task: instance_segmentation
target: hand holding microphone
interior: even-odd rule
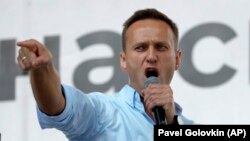
[[[145,88],[142,92],[144,98],[145,106],[148,111],[152,111],[156,124],[157,125],[161,125],[172,124],[174,121],[175,110],[174,105],[173,95],[171,87],[167,85],[161,84],[161,83],[158,77],[155,77],[158,75],[154,75],[156,73],[148,73],[153,75],[147,75],[148,79],[144,82],[144,86]]]

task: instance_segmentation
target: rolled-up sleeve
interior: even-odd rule
[[[95,109],[96,103],[93,103],[93,100],[87,95],[89,94],[85,94],[79,90],[65,85],[62,85],[62,89],[64,90],[64,93],[66,101],[66,105],[63,111],[63,112],[56,116],[49,116],[44,113],[37,107],[37,112],[38,118],[41,128],[56,128],[64,132],[64,133],[69,139],[72,138],[76,138],[80,135],[83,136],[83,135],[87,138],[94,135],[97,131],[99,129],[96,129],[97,114]]]

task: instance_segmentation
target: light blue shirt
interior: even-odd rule
[[[48,116],[37,108],[37,112],[39,121],[41,128],[56,128],[64,132],[64,133],[70,141],[138,141],[153,141],[153,134],[154,122],[145,112],[143,104],[140,99],[140,95],[134,89],[127,85],[124,86],[119,93],[110,95],[97,92],[86,94],[77,89],[64,85],[63,85],[66,102],[66,106],[64,110],[60,115],[56,116]],[[190,121],[181,115],[182,108],[176,103],[176,113],[179,117],[178,121],[180,121],[187,124],[191,124],[192,121]]]

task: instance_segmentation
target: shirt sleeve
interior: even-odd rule
[[[85,136],[83,137],[88,138],[95,135],[98,131],[100,126],[96,125],[100,114],[99,111],[96,111],[96,106],[103,110],[105,108],[100,108],[104,105],[99,102],[100,103],[96,103],[101,100],[94,100],[99,97],[94,96],[97,94],[86,94],[77,89],[64,85],[62,85],[62,89],[64,89],[64,93],[66,101],[66,105],[63,111],[63,112],[56,116],[49,116],[44,113],[37,107],[37,113],[39,122],[42,129],[47,128],[56,128],[64,132],[64,133],[69,139],[76,138],[80,136]]]
[[[182,112],[182,108],[179,104],[175,102],[176,113],[177,117],[177,121],[179,125],[190,125],[195,124],[194,121],[189,119],[184,116],[183,116]]]
[[[189,119],[182,115],[178,115],[177,118],[178,124],[181,125],[191,125],[195,124],[194,121]]]

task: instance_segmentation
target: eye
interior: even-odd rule
[[[137,52],[141,52],[145,50],[146,49],[145,45],[139,45],[134,48]]]
[[[166,45],[162,43],[158,43],[160,44],[156,44],[156,49],[161,51],[168,50],[169,47]]]

